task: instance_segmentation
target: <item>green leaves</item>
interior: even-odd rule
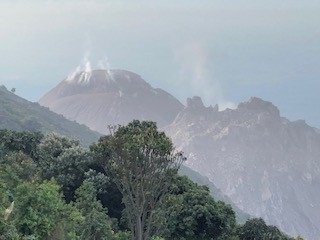
[[[163,201],[157,213],[158,219],[158,223],[161,227],[163,231],[163,235],[168,239],[183,239],[187,240],[200,239],[216,239],[221,236],[231,233],[233,228],[235,227],[235,216],[230,206],[226,205],[221,202],[216,202],[210,195],[208,189],[191,182],[187,177],[176,177],[174,184],[170,187],[170,192]]]
[[[74,208],[64,202],[62,196],[59,192],[59,187],[53,180],[39,184],[27,183],[20,184],[15,191],[15,201],[16,205],[14,213],[14,220],[18,231],[25,236],[32,236],[36,239],[44,239],[58,232],[59,227],[60,229],[59,233],[64,235],[65,238],[67,232],[68,234],[69,227],[73,225],[75,221],[80,221],[81,214]]]
[[[38,156],[37,165],[41,168],[41,172],[42,178],[48,180],[52,178],[56,179],[59,185],[61,185],[65,197],[68,202],[73,200],[74,192],[77,188],[81,185],[85,178],[85,173],[90,170],[89,164],[92,164],[92,157],[89,151],[81,147],[78,142],[56,134],[50,134],[45,137],[41,143],[39,144],[37,152]]]
[[[171,182],[172,175],[176,173],[181,164],[184,159],[180,153],[176,154],[171,141],[163,132],[159,132],[154,122],[140,121],[135,120],[126,126],[119,126],[117,130],[110,136],[101,138],[98,144],[92,147],[105,166],[106,171],[111,174],[119,190],[123,195],[123,201],[126,207],[126,211],[130,228],[136,239],[143,240],[150,239],[153,214],[156,207],[166,192]]]
[[[84,220],[82,224],[78,227],[78,231],[80,234],[80,239],[87,240],[85,239],[106,240],[110,240],[112,235],[111,222],[107,214],[107,210],[103,208],[102,204],[98,201],[96,197],[97,191],[95,188],[93,182],[85,181],[82,185],[77,191],[76,196],[77,194],[77,199],[75,205],[82,213]]]
[[[264,239],[273,240],[287,240],[294,239],[289,237],[282,233],[279,229],[274,226],[267,226],[263,219],[250,219],[242,226],[238,228],[237,232],[240,240],[266,240]]]
[[[37,177],[37,167],[33,160],[28,156],[21,152],[10,152],[4,157],[0,161],[0,177],[5,183],[8,189],[13,189],[17,187],[17,185],[25,181],[34,181]]]
[[[133,234],[144,240],[160,240],[165,239],[178,240],[193,240],[197,239],[210,240],[216,239],[253,240],[290,240],[274,226],[267,226],[262,219],[252,219],[242,226],[236,226],[235,215],[231,207],[222,202],[216,201],[210,196],[208,188],[194,183],[187,178],[177,176],[177,170],[184,159],[181,153],[175,153],[171,141],[163,133],[158,131],[155,123],[134,121],[128,125],[117,129],[112,135],[101,138],[99,142],[91,147],[90,150],[82,148],[77,142],[56,134],[50,134],[45,137],[36,133],[5,131],[0,131],[0,239],[8,240],[17,239],[95,240],[129,240]],[[120,227],[124,232],[119,231],[116,221],[121,219],[122,212],[126,221]],[[132,232],[127,232],[128,228],[127,222]],[[166,238],[154,237],[150,236],[161,236]]]
[[[32,157],[33,157],[36,151],[36,147],[40,142],[43,137],[42,133],[36,132],[17,132],[9,130],[0,130],[0,145],[4,151],[8,152],[9,151],[21,151],[26,154]]]
[[[159,132],[157,128],[156,123],[152,122],[145,121],[141,122],[137,120],[133,121],[126,126],[120,126],[114,135],[114,139],[117,145],[124,147],[122,150],[128,151],[128,153],[132,154],[137,151],[143,149],[151,149],[156,153],[154,154],[163,155],[170,154],[173,150],[173,145],[171,141],[163,132]]]

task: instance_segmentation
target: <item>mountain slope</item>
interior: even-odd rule
[[[67,78],[40,99],[39,103],[44,106],[48,107],[53,111],[63,115],[67,118],[88,126],[92,129],[103,133],[107,133],[107,125],[126,124],[134,119],[145,120],[152,120],[158,123],[159,126],[164,126],[172,122],[178,112],[182,110],[183,106],[178,100],[163,90],[153,88],[138,75],[129,71],[121,70],[95,70],[88,72],[81,72]]]
[[[239,104],[238,108],[234,110],[229,109],[219,112],[217,108],[205,107],[198,96],[188,100],[188,106],[179,113],[174,122],[166,128],[166,132],[173,140],[180,150],[184,151],[188,159],[187,165],[207,177],[242,210],[254,216],[262,217],[270,224],[276,225],[291,235],[301,234],[309,239],[317,239],[320,235],[320,187],[320,135],[318,130],[309,126],[303,121],[292,122],[280,116],[279,110],[269,102],[264,101],[258,98],[253,98],[247,102]]]
[[[209,178],[203,176],[199,173],[186,166],[182,165],[179,171],[180,174],[188,177],[194,182],[200,185],[204,185],[208,187],[210,191],[210,194],[217,200],[222,201],[226,203],[231,205],[236,214],[237,222],[240,224],[244,224],[251,216],[241,210],[233,203],[231,199],[222,193],[214,184],[214,183],[209,180]]]
[[[56,132],[61,134],[78,140],[83,144],[88,146],[90,144],[94,142],[99,138],[100,134],[92,131],[87,127],[66,119],[62,116],[52,112],[48,108],[42,107],[37,103],[30,102],[8,91],[4,86],[0,86],[0,129],[9,129],[19,131],[27,130],[34,131],[41,131],[45,133],[52,132]]]

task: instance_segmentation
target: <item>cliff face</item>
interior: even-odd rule
[[[318,130],[309,126],[303,121],[292,122],[280,116],[279,110],[269,102],[264,101],[258,98],[252,98],[247,102],[239,104],[238,108],[234,110],[229,109],[219,112],[217,108],[203,106],[201,99],[196,97],[188,100],[188,104],[184,110],[180,112],[172,124],[165,128],[180,150],[184,151],[188,159],[187,165],[207,177],[242,210],[253,216],[262,217],[270,224],[276,225],[288,233],[295,235],[300,234],[311,239],[317,239],[320,235],[320,187],[320,135]]]
[[[94,70],[89,72],[81,72],[69,77],[40,99],[39,103],[44,106],[48,107],[53,111],[63,115],[67,118],[88,126],[92,129],[103,133],[107,133],[107,125],[126,124],[134,119],[155,121],[161,127],[171,123],[179,111],[184,107],[178,100],[163,90],[153,88],[138,75],[129,71],[121,70]]]

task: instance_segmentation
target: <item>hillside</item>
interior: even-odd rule
[[[209,180],[209,178],[203,176],[197,172],[188,167],[184,165],[182,165],[180,171],[179,169],[180,175],[184,175],[188,177],[194,182],[200,185],[209,187],[210,193],[216,200],[222,201],[226,203],[231,205],[236,214],[237,221],[242,224],[246,222],[251,216],[241,210],[234,204],[230,198],[225,195],[215,186],[213,182]]]
[[[9,129],[19,131],[27,130],[34,131],[40,131],[45,133],[52,132],[56,132],[74,139],[79,140],[82,144],[87,146],[95,141],[99,138],[100,134],[92,131],[87,127],[83,125],[79,125],[78,123],[68,120],[62,116],[50,111],[49,109],[41,106],[37,103],[30,102],[8,91],[4,86],[0,86],[0,129]]]

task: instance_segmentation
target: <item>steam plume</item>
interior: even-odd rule
[[[90,78],[92,74],[92,70],[96,69],[105,70],[107,71],[106,79],[113,79],[110,69],[110,65],[107,57],[105,57],[98,61],[95,68],[92,68],[92,65],[90,60],[89,59],[90,54],[88,51],[84,56],[80,63],[76,68],[76,69],[69,74],[66,80],[68,82],[72,82],[77,81],[77,83],[83,84],[87,84],[90,82]]]
[[[200,96],[204,98],[205,102],[211,104],[218,103],[220,110],[228,108],[234,108],[237,106],[233,103],[225,100],[223,92],[220,83],[214,78],[212,78],[213,73],[213,69],[208,67],[208,58],[207,53],[204,48],[200,45],[196,43],[191,43],[193,44],[188,44],[179,49],[175,53],[175,59],[179,66],[180,64],[180,71],[181,81],[183,85],[192,90],[192,94]]]

